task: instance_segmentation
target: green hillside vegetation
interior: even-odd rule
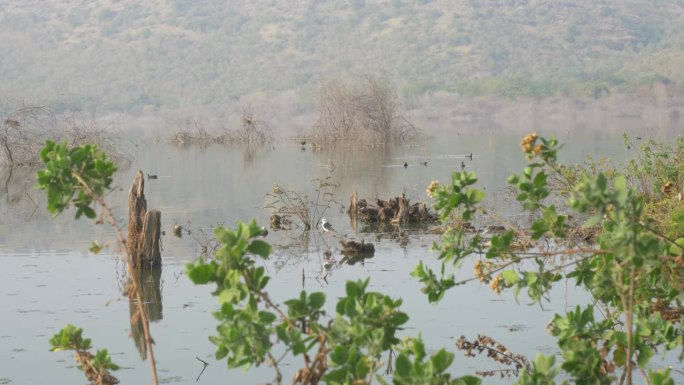
[[[97,111],[123,111],[217,105],[257,92],[300,90],[314,92],[322,80],[379,73],[393,80],[403,95],[442,90],[468,95],[496,94],[508,97],[565,94],[602,95],[613,92],[628,91],[652,82],[670,83],[679,87],[684,81],[684,1],[590,0],[570,1],[498,0],[408,1],[392,0],[208,1],[116,0],[98,2],[11,0],[0,6],[0,71],[2,78],[0,94],[5,99],[61,104],[65,109]]]

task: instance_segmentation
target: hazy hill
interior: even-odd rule
[[[314,0],[187,0],[132,0],[84,1],[6,0],[0,3],[0,97],[14,101],[45,102],[61,101],[68,108],[104,111],[165,107],[172,108],[221,104],[242,95],[267,91],[314,90],[321,79],[383,72],[405,93],[445,90],[466,94],[543,95],[576,92],[597,96],[616,90],[629,90],[643,83],[656,82],[684,83],[684,0],[571,0],[441,0],[437,1],[366,0],[332,1]]]

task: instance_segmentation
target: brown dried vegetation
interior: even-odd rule
[[[122,144],[115,135],[117,129],[114,124],[99,125],[93,116],[73,114],[65,116],[58,116],[51,108],[42,106],[25,106],[7,113],[0,125],[0,165],[17,166],[34,166],[40,163],[39,154],[47,139],[57,142],[66,141],[69,145],[74,146],[86,144],[95,144],[120,165],[127,160]]]
[[[244,108],[239,129],[232,130],[224,126],[212,129],[206,127],[205,123],[201,120],[195,119],[188,119],[176,123],[176,132],[167,140],[180,146],[195,144],[201,145],[214,144],[236,144],[257,145],[264,145],[273,142],[274,138],[273,130],[266,122],[255,118],[253,112],[248,108]]]
[[[320,89],[319,101],[320,115],[314,126],[312,140],[321,143],[334,143],[340,141],[348,141],[358,144],[370,145],[403,142],[416,138],[418,134],[417,128],[401,113],[399,98],[387,79],[370,76],[366,76],[362,86],[354,87],[339,81],[330,81],[323,83]]]
[[[483,335],[478,335],[477,339],[473,341],[468,341],[463,335],[456,341],[456,347],[463,352],[466,357],[474,357],[478,354],[486,354],[487,357],[500,364],[509,368],[493,370],[481,371],[477,371],[476,374],[485,377],[498,375],[502,378],[519,375],[520,370],[524,369],[529,371],[531,367],[529,360],[523,355],[513,353],[506,347],[489,336]]]

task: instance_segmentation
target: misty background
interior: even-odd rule
[[[68,1],[12,0],[0,2],[0,100],[6,110],[22,104],[50,105],[58,112],[125,113],[138,116],[179,111],[186,115],[198,110],[219,113],[247,104],[266,105],[292,118],[306,113],[315,103],[320,82],[331,79],[353,79],[369,74],[387,77],[411,107],[430,106],[435,102],[422,99],[427,95],[452,105],[478,97],[496,101],[533,100],[550,97],[569,97],[622,106],[624,99],[610,100],[619,94],[667,98],[678,92],[684,78],[684,1],[595,0],[567,1],[398,0],[302,1],[219,1],[149,0]],[[481,103],[461,109],[483,109]]]

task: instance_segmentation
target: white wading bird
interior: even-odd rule
[[[329,222],[324,218],[321,221],[321,226],[325,233],[326,232],[336,232],[331,223]]]

